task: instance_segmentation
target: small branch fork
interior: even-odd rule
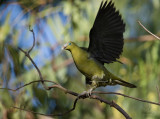
[[[36,69],[38,73],[42,84],[45,89],[48,90],[48,89],[45,84],[44,81],[43,77],[39,69],[35,63],[32,59],[30,55],[30,53],[33,49],[35,46],[35,35],[33,29],[30,28],[30,25],[29,28],[30,32],[32,32],[33,36],[33,44],[31,48],[27,51],[25,51],[19,47],[18,48],[19,50],[25,54],[25,56],[29,58],[29,59],[32,63]]]
[[[114,108],[122,114],[127,119],[132,119],[128,114],[127,112],[122,109],[122,107],[121,107],[113,101],[109,101],[98,96],[95,94],[112,94],[121,96],[133,99],[138,101],[143,102],[160,106],[160,103],[153,102],[144,100],[142,99],[136,98],[123,94],[115,92],[105,92],[97,91],[93,91],[91,96],[89,98],[86,94],[79,96],[79,94],[75,92],[69,90],[63,87],[59,84],[55,82],[43,79],[41,72],[33,60],[30,55],[30,53],[33,49],[35,45],[35,35],[33,29],[30,29],[30,26],[29,29],[32,32],[33,36],[33,44],[31,48],[27,51],[22,50],[24,49],[19,48],[19,50],[23,52],[25,55],[32,63],[36,69],[39,75],[40,79],[40,80],[33,81],[23,85],[15,89],[4,88],[0,88],[1,89],[9,90],[12,91],[16,91],[20,89],[25,87],[34,83],[39,83],[40,81],[45,89],[46,90],[50,90],[54,88],[58,88],[59,89],[67,94],[69,94],[76,97],[75,101],[74,101],[72,109],[69,110],[63,113],[55,114],[44,114],[21,108],[13,106],[11,107],[13,108],[29,112],[36,114],[47,116],[63,116],[75,110],[76,106],[77,103],[79,99],[84,99],[88,98],[92,99],[97,100],[104,103],[109,105]],[[46,87],[45,82],[53,83],[54,85]]]
[[[77,97],[80,95],[78,93],[71,91],[63,87],[59,84],[56,83],[52,81],[46,80],[43,81],[46,82],[54,83],[54,85],[48,87],[48,90],[50,90],[54,88],[57,88],[61,90],[67,94],[69,94],[76,97],[75,101],[74,102],[73,107],[69,110],[63,113],[57,114],[47,114],[49,115],[45,114],[39,113],[28,110],[13,106],[11,107],[18,109],[29,112],[36,114],[47,116],[63,116],[69,113],[75,109],[76,107],[76,105],[79,99],[84,99],[88,98],[98,100],[101,102],[105,103],[116,109],[122,114],[123,114],[126,119],[131,119],[131,117],[117,104],[113,101],[109,101],[100,97],[101,96],[94,95],[97,94],[112,94],[121,96],[133,99],[133,100],[137,100],[138,101],[147,103],[156,105],[160,106],[160,103],[156,103],[154,102],[141,99],[126,95],[121,93],[113,92],[107,92],[97,91],[93,91],[91,96],[89,98],[86,94],[79,96],[81,97]],[[36,80],[19,87],[20,88],[12,89],[4,88],[0,88],[0,89],[4,89],[14,91],[16,91],[29,85],[33,83],[41,82],[41,80]]]

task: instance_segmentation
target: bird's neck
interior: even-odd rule
[[[79,47],[75,45],[73,49],[70,50],[71,53],[74,61],[76,65],[81,64],[79,63],[83,62],[83,59],[84,61],[87,54],[84,50]]]
[[[74,48],[70,49],[70,51],[72,55],[72,56],[75,60],[76,57],[80,57],[82,50],[81,52],[81,48],[76,45],[75,44]]]

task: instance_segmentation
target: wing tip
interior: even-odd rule
[[[102,0],[102,1],[99,8],[97,15],[94,22],[93,26],[90,31],[90,42],[89,46],[88,51],[89,52],[94,55],[92,56],[99,61],[103,63],[108,63],[108,64],[110,63],[117,62],[117,58],[118,60],[123,51],[124,40],[123,39],[123,33],[125,30],[125,24],[119,11],[119,10],[116,9],[113,1],[111,0]],[[114,22],[118,22],[117,21],[119,22],[115,24],[118,25],[118,28],[116,28],[121,30],[115,32],[122,35],[119,35],[119,40],[120,38],[123,43],[121,43],[122,47],[122,48],[117,47],[119,48],[119,52],[117,53],[114,53],[114,55],[106,53],[108,54],[106,56],[102,55],[104,56],[98,56],[94,51],[94,53],[90,50],[100,50],[98,49],[94,46],[92,45],[95,43],[91,43],[91,38],[92,39],[95,39],[97,38],[93,37],[95,32],[100,32],[100,31],[96,29],[99,29],[99,26],[102,26],[101,22],[98,21],[104,21],[104,19],[106,19],[110,18],[110,23],[111,21],[113,26]],[[114,15],[116,20],[113,21]],[[95,41],[94,41],[92,40],[92,42],[97,42]],[[116,41],[119,42],[119,41],[120,40]],[[119,27],[120,25],[120,29]],[[117,50],[115,51],[117,52]],[[102,54],[104,54],[103,52]]]

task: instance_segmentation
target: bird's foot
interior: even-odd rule
[[[85,91],[80,94],[78,96],[79,99],[85,95],[86,95],[87,91]]]
[[[84,96],[89,97],[89,99],[92,94],[92,90],[94,89],[90,89],[87,91],[85,91],[78,95],[78,98],[80,98]]]

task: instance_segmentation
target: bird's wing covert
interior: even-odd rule
[[[123,33],[125,30],[125,24],[124,24],[118,11],[114,8],[114,4],[110,1],[108,4],[106,0],[104,4],[103,5],[103,0],[101,4],[95,20],[93,26],[90,31],[90,41],[88,51],[91,55],[94,58],[102,63],[111,63],[118,60],[115,59],[119,58],[119,57],[123,50],[123,46],[124,42],[123,37]]]

